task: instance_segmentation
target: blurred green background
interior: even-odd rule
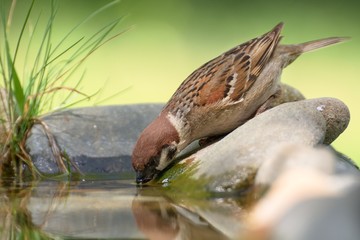
[[[360,80],[360,2],[356,0],[340,1],[336,0],[318,1],[310,0],[266,1],[203,0],[123,0],[78,30],[74,39],[92,33],[108,22],[120,16],[126,16],[116,31],[120,31],[130,28],[127,32],[104,46],[86,61],[86,75],[80,91],[90,94],[103,89],[91,102],[84,102],[79,106],[87,106],[95,103],[106,104],[121,104],[151,102],[166,102],[182,81],[194,70],[202,64],[234,46],[264,33],[281,21],[285,22],[282,43],[297,43],[332,36],[349,36],[353,38],[348,42],[303,55],[285,70],[282,77],[282,81],[299,89],[307,98],[328,97],[339,98],[347,104],[351,112],[351,121],[349,127],[333,144],[336,148],[360,163],[359,139],[360,131],[360,96],[359,92]],[[59,38],[73,26],[92,12],[111,1],[105,0],[60,0],[54,36]],[[15,38],[17,32],[16,27],[24,18],[24,10],[30,1],[18,0],[13,23],[13,33]],[[39,12],[45,15],[49,10],[49,0],[41,0],[36,3],[34,16],[31,21],[35,21]],[[99,100],[122,90],[122,93],[104,102]],[[73,77],[73,86],[82,72]]]

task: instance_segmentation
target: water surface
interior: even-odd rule
[[[241,219],[246,212],[241,206],[243,199],[233,196],[204,198],[200,199],[187,196],[168,195],[164,187],[160,186],[142,187],[137,187],[132,179],[126,180],[100,180],[92,181],[88,180],[72,181],[47,181],[16,183],[12,181],[3,181],[0,190],[0,239],[45,239],[49,238],[60,239],[227,239],[236,237],[241,227]]]

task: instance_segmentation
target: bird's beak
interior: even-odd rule
[[[152,178],[146,177],[144,173],[144,171],[137,171],[136,174],[136,183],[139,184],[143,184],[151,180],[152,180]]]
[[[144,184],[150,181],[155,178],[157,174],[159,171],[155,169],[146,169],[142,171],[136,171],[136,183],[139,184]]]

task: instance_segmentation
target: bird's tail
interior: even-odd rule
[[[300,47],[301,53],[312,51],[317,49],[325,47],[331,45],[349,40],[351,38],[345,37],[331,37],[329,38],[321,39],[307,42],[299,44],[297,45]]]

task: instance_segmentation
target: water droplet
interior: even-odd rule
[[[168,186],[169,182],[169,180],[170,179],[166,178],[162,180],[163,187],[164,187]]]

